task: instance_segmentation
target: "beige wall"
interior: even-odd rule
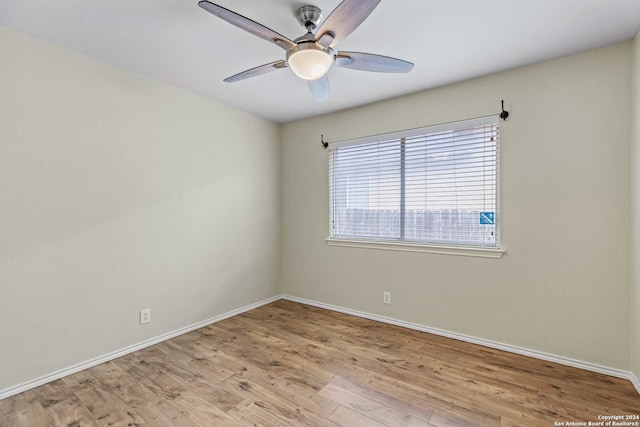
[[[283,290],[288,294],[451,331],[621,369],[629,369],[630,198],[630,42],[359,108],[284,125],[282,130]],[[431,254],[327,246],[324,240],[328,230],[327,153],[320,148],[320,134],[333,141],[476,117],[498,112],[500,99],[505,99],[512,116],[501,127],[501,186],[502,242],[508,253],[500,260]],[[382,291],[392,291],[393,305],[382,304]]]
[[[631,293],[631,345],[632,371],[639,380],[640,378],[640,32],[633,41],[632,66],[632,106],[631,110],[632,120],[632,129],[631,168],[632,172],[631,189],[631,197],[632,203],[631,207],[632,235],[632,270]]]
[[[0,349],[0,390],[278,294],[279,266],[279,126],[267,121],[149,79],[0,27]],[[138,326],[138,309],[152,308],[152,323]]]

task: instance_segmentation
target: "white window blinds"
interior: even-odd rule
[[[366,239],[483,247],[498,247],[498,169],[499,125],[497,116],[476,119],[331,144],[329,157],[330,179],[330,239]]]

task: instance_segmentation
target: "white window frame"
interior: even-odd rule
[[[438,254],[470,256],[489,258],[501,258],[506,250],[500,246],[500,229],[501,225],[500,206],[500,138],[498,129],[498,144],[496,148],[496,209],[495,213],[496,231],[496,247],[486,247],[480,246],[444,244],[398,240],[334,237],[332,235],[332,205],[333,189],[331,164],[329,167],[329,199],[330,210],[329,215],[329,235],[325,240],[328,245],[335,246],[401,251],[434,253]],[[489,116],[479,118],[382,134],[331,143],[328,148],[332,150],[342,147],[386,141],[405,138],[410,138],[445,131],[456,131],[489,124],[499,124],[499,116]]]

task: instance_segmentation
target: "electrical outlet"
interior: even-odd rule
[[[386,304],[391,304],[391,293],[389,292],[383,292],[383,302]]]
[[[148,323],[151,321],[151,313],[150,308],[148,308],[140,310],[140,325]]]

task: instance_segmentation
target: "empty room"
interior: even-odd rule
[[[246,0],[64,1],[0,0],[0,426],[640,426],[640,2],[636,0],[385,0]]]

